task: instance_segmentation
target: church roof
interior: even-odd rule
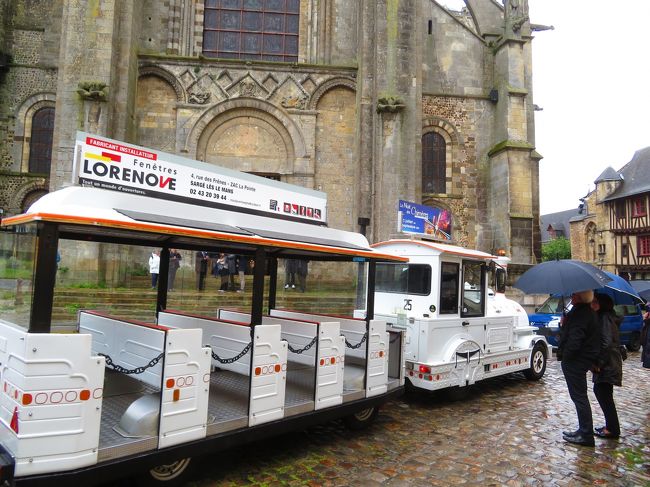
[[[579,209],[577,208],[544,215],[540,215],[540,220],[541,242],[544,243],[552,240],[557,237],[562,236],[569,239],[570,237],[570,227],[569,222],[571,218],[579,215]],[[551,235],[550,231],[556,231],[555,236]],[[562,235],[557,234],[561,232]]]
[[[650,147],[636,151],[631,161],[626,164],[619,172],[623,178],[622,183],[616,191],[603,200],[608,201],[638,194],[650,192]]]
[[[610,166],[604,170],[601,174],[594,182],[595,183],[606,181],[613,181],[620,180],[620,174]]]

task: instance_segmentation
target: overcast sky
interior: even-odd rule
[[[531,23],[554,25],[555,30],[535,33],[533,44],[533,66],[534,102],[544,110],[536,112],[536,148],[544,157],[540,163],[540,186],[541,214],[575,208],[579,203],[578,199],[594,188],[593,182],[608,165],[618,170],[631,159],[635,151],[650,146],[650,55],[649,42],[650,0],[529,0]]]
[[[536,112],[536,148],[543,157],[540,163],[540,198],[542,215],[578,207],[580,198],[594,188],[593,182],[609,165],[618,170],[630,160],[635,151],[650,146],[650,0],[529,0],[531,23],[554,25],[555,31],[534,32],[533,49],[533,102],[544,110]],[[461,0],[442,0],[448,7],[459,9],[465,3]]]

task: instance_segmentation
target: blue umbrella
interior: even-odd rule
[[[650,280],[634,280],[630,281],[630,285],[637,291],[640,297],[647,301],[650,301]]]
[[[565,259],[544,262],[534,266],[528,270],[514,283],[515,287],[528,294],[556,294],[569,295],[575,292],[605,287],[604,286],[613,279],[603,271],[590,264],[574,260]]]
[[[604,271],[612,280],[603,287],[594,290],[595,292],[608,295],[611,297],[615,304],[620,305],[634,305],[642,302],[642,300],[637,292],[628,281],[617,275]]]

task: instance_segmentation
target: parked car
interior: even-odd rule
[[[529,315],[530,324],[539,328],[538,333],[546,337],[549,344],[553,347],[558,347],[559,324],[563,311],[568,312],[571,308],[570,298],[557,295],[551,295],[535,312]],[[642,310],[638,304],[627,304],[623,305],[615,305],[614,310],[617,315],[623,318],[620,328],[620,336],[621,344],[625,345],[628,351],[637,352],[640,348],[640,334],[643,323]]]

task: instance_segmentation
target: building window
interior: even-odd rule
[[[54,119],[54,107],[45,107],[36,111],[32,119],[32,124],[30,140],[28,172],[32,173],[45,174],[50,174],[52,150]]]
[[[622,244],[621,249],[621,257],[626,258],[628,257],[628,245],[626,244]]]
[[[646,209],[645,201],[645,197],[638,197],[633,200],[632,206],[633,210],[633,217],[638,217],[645,216],[647,212]]]
[[[638,239],[638,252],[639,256],[650,256],[650,235],[646,235],[644,236],[639,236]]]
[[[606,245],[604,244],[598,244],[598,254],[600,255],[604,255],[606,252]]]
[[[620,219],[622,218],[626,218],[626,201],[624,200],[617,200],[615,203],[615,214],[616,218]]]
[[[239,59],[257,59],[270,61],[291,62],[298,62],[298,44],[300,0],[205,0],[203,54],[208,57]]]
[[[446,193],[446,142],[443,136],[435,132],[428,132],[422,138],[422,189],[423,193]]]

